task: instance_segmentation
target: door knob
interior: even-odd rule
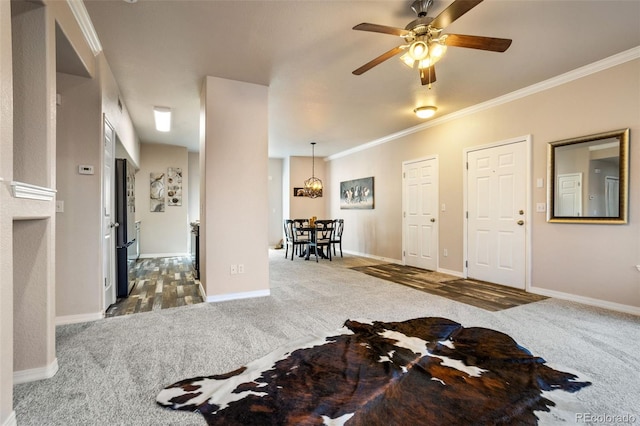
[[[119,227],[119,223],[115,222],[112,222],[109,224],[110,228],[115,228]]]
[[[524,225],[524,221],[522,220],[520,220],[516,223],[521,226]]]
[[[431,222],[435,222],[436,221],[435,218],[431,218],[430,220]]]

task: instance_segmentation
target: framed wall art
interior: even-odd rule
[[[363,178],[340,182],[340,209],[374,209],[374,177],[366,177],[368,178]]]
[[[182,206],[182,172],[181,168],[173,167],[169,167],[167,173],[167,201],[169,206]]]
[[[165,212],[165,173],[150,172],[150,212]]]

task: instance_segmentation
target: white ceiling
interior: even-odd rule
[[[506,53],[499,53],[451,47],[436,67],[437,81],[430,90],[420,84],[418,73],[392,58],[360,76],[352,75],[353,70],[402,42],[397,36],[351,30],[354,25],[365,22],[404,28],[415,16],[406,0],[274,0],[246,1],[140,0],[133,4],[120,0],[84,0],[141,141],[187,146],[193,152],[199,148],[199,96],[204,77],[208,75],[269,86],[269,156],[310,155],[310,141],[316,141],[316,156],[327,156],[420,124],[411,110],[422,104],[436,104],[439,117],[531,85],[640,45],[640,0],[617,1],[613,0],[485,0],[445,29],[444,33],[470,34],[514,39]],[[156,131],[153,124],[152,106],[169,106],[173,112],[172,132],[164,134]],[[452,2],[436,0],[428,15],[434,17]]]

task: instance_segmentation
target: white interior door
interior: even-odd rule
[[[115,243],[114,230],[116,225],[114,221],[114,149],[115,133],[113,128],[105,117],[104,121],[103,186],[103,275],[104,297],[104,308],[105,310],[116,301],[115,280]]]
[[[404,198],[403,202],[404,210],[403,215],[404,227],[403,252],[404,264],[430,270],[437,270],[438,264],[438,224],[437,219],[438,207],[438,159],[434,157],[414,162],[403,163]]]
[[[467,152],[468,171],[467,178],[467,273],[468,277],[499,284],[524,289],[526,281],[526,231],[525,214],[527,189],[526,184],[527,157],[526,143],[523,141]]]
[[[557,198],[554,203],[556,207],[554,212],[556,216],[570,216],[568,217],[582,216],[582,173],[572,173],[568,174],[558,174],[557,191]]]

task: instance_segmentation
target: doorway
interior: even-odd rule
[[[465,171],[465,251],[466,255],[465,268],[465,275],[470,278],[522,289],[527,287],[529,273],[530,217],[531,204],[529,191],[530,183],[530,155],[531,139],[527,136],[490,145],[466,149],[464,153],[466,166]]]
[[[403,261],[405,265],[436,271],[438,267],[438,204],[439,200],[438,189],[438,160],[437,156],[422,159],[403,162]]]

